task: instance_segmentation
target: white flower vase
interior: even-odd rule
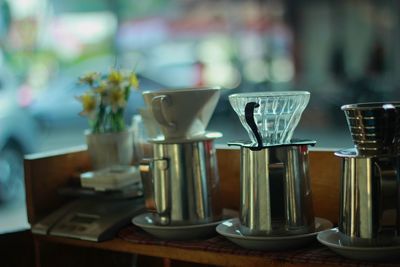
[[[108,133],[85,133],[88,150],[89,155],[91,160],[93,170],[98,170],[117,165],[131,165],[132,161],[133,153],[133,135],[131,130],[120,131],[122,132]]]

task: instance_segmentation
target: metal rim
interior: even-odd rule
[[[400,108],[400,103],[399,101],[395,101],[393,102],[369,102],[363,103],[347,104],[342,106],[341,109],[345,111],[352,110],[384,110],[396,108]]]
[[[143,95],[150,94],[170,93],[183,92],[189,92],[194,91],[192,92],[204,91],[208,91],[206,90],[213,91],[218,91],[222,89],[221,87],[183,87],[179,88],[163,88],[159,90],[151,91],[146,91],[142,92]]]
[[[229,98],[245,98],[264,97],[269,97],[296,96],[303,96],[310,95],[310,92],[306,91],[270,91],[266,92],[254,92],[244,93],[240,93],[229,95]]]
[[[199,142],[217,139],[218,138],[220,138],[224,135],[220,132],[206,132],[203,134],[199,135],[188,138],[171,138],[165,139],[165,137],[164,136],[160,136],[156,138],[147,140],[151,143],[158,144],[173,144],[186,143]]]
[[[295,146],[308,145],[314,146],[317,142],[313,140],[307,140],[293,139],[288,143],[284,143],[274,144],[264,145],[263,144],[262,149],[274,148],[281,147]],[[228,142],[228,146],[234,146],[245,147],[250,149],[255,148],[257,148],[257,144],[253,142],[249,141],[230,141],[232,142]]]

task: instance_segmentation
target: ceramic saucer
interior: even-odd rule
[[[133,218],[132,221],[133,224],[141,228],[148,233],[156,237],[161,239],[172,240],[185,240],[204,239],[216,235],[215,227],[223,221],[219,221],[203,224],[190,225],[180,226],[162,226],[155,224],[154,217],[155,217],[153,213],[144,213]]]
[[[228,220],[218,225],[216,229],[217,232],[232,242],[244,248],[258,250],[283,250],[301,247],[310,243],[315,240],[316,235],[321,231],[329,229],[333,226],[331,222],[325,219],[316,217],[315,220],[316,229],[315,232],[304,234],[297,235],[275,236],[244,236],[240,231],[240,220],[236,218]]]
[[[318,241],[332,250],[338,254],[344,257],[352,259],[370,261],[386,261],[400,258],[400,246],[396,245],[390,246],[368,247],[352,246],[344,245],[341,239],[339,231],[336,227],[319,233],[317,237]]]

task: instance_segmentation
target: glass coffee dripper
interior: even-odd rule
[[[253,144],[260,144],[260,140],[263,145],[271,145],[286,144],[290,143],[294,130],[298,123],[303,112],[309,101],[310,93],[305,91],[286,91],[280,92],[268,92],[246,93],[234,94],[229,96],[229,100],[231,105],[237,114],[244,128],[246,129]],[[258,131],[259,136],[256,135]]]

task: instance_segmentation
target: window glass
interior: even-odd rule
[[[147,78],[163,87],[184,87],[217,85],[225,88],[208,129],[223,131],[225,137],[216,141],[223,144],[230,140],[248,138],[229,104],[228,95],[233,93],[290,90],[305,90],[311,92],[311,100],[295,133],[296,137],[317,140],[320,147],[346,147],[352,145],[340,105],[348,103],[389,100],[395,100],[399,67],[396,46],[398,39],[398,4],[394,1],[240,1],[163,1],[159,0],[145,1],[61,1],[29,0],[3,1],[2,38],[2,62],[14,72],[19,81],[17,86],[19,102],[29,107],[35,119],[46,128],[46,141],[38,145],[40,150],[52,149],[58,138],[65,132],[64,147],[84,142],[80,134],[85,127],[86,120],[76,115],[80,106],[73,97],[77,90],[74,84],[78,77],[88,71],[106,71],[112,66],[131,68],[143,75],[142,89],[147,90]],[[64,131],[63,126],[76,134]]]

